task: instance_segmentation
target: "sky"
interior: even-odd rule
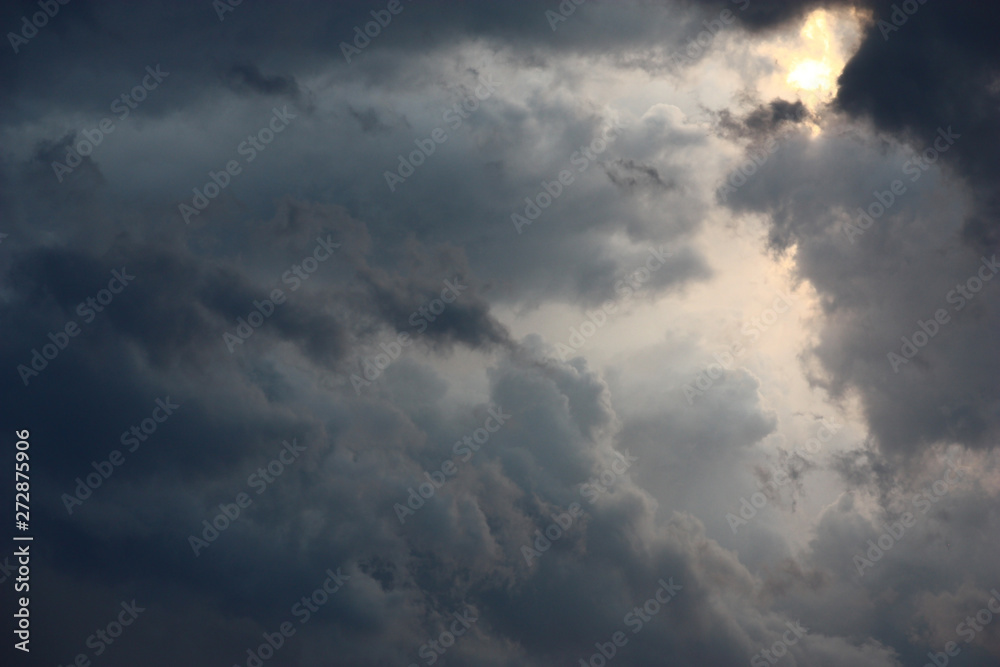
[[[104,2],[16,0],[0,7],[6,52],[0,57],[0,418],[5,452],[2,492],[16,507],[0,553],[6,665],[418,666],[995,666],[1000,660],[1000,364],[995,337],[1000,323],[1000,165],[1000,14],[989,2],[930,0],[465,0]]]

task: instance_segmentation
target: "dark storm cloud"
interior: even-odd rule
[[[504,344],[509,341],[506,329],[490,316],[488,303],[471,282],[471,273],[463,253],[454,247],[443,247],[433,252],[412,245],[407,251],[407,274],[393,276],[384,270],[365,266],[359,269],[358,278],[369,289],[363,299],[372,305],[378,316],[402,332],[416,329],[421,336],[426,330],[428,336],[443,343],[458,342],[474,347]]]
[[[858,386],[866,397],[869,417],[883,443],[894,448],[949,438],[977,446],[993,446],[997,432],[994,406],[1000,394],[1000,384],[995,379],[995,355],[988,350],[991,330],[995,325],[997,295],[986,292],[974,307],[976,315],[963,321],[966,332],[947,356],[929,364],[919,360],[918,382],[896,382],[852,369],[850,359],[871,339],[868,327],[885,297],[866,298],[862,294],[895,293],[898,298],[919,301],[910,311],[885,323],[899,337],[913,334],[911,323],[923,320],[915,312],[947,306],[948,285],[963,285],[976,270],[974,256],[991,257],[997,248],[998,208],[996,155],[1000,142],[995,120],[1000,101],[997,74],[996,12],[983,4],[911,3],[906,13],[890,2],[871,2],[872,19],[859,49],[840,76],[836,107],[912,144],[917,151],[946,165],[969,183],[973,207],[962,219],[961,248],[949,249],[957,261],[949,262],[952,281],[942,280],[922,300],[916,297],[906,279],[897,281],[853,262],[849,278],[831,282],[833,267],[816,254],[832,240],[833,228],[816,215],[816,206],[795,195],[783,196],[778,187],[750,206],[766,208],[774,214],[773,243],[781,248],[798,243],[801,272],[829,296],[828,314],[846,326],[829,326],[823,336],[826,340],[818,355],[832,376],[833,387]],[[920,252],[906,239],[923,228],[939,239],[953,228],[952,217],[940,212],[917,226],[907,225],[897,209],[886,216],[899,221],[890,228],[878,229],[880,248],[897,247],[908,263],[931,265],[942,248],[928,247]],[[829,206],[844,205],[844,213],[856,219],[858,206],[868,207],[862,200],[849,203],[830,198]],[[942,135],[952,137],[963,134],[946,152],[940,152]],[[857,186],[861,192],[884,188],[875,180],[871,187]],[[887,335],[882,356],[895,348]],[[745,191],[740,195],[747,204],[757,195]],[[876,250],[870,246],[855,249],[867,255]],[[827,183],[838,177],[831,173],[819,177]],[[903,174],[885,174],[887,184]],[[850,161],[844,160],[841,169],[851,170]],[[877,354],[873,348],[869,357],[874,365]],[[847,320],[847,303],[854,314]],[[961,372],[948,371],[959,364]]]
[[[718,123],[721,136],[732,139],[748,138],[759,142],[774,135],[784,124],[798,124],[810,116],[809,111],[801,101],[791,102],[779,98],[771,101],[768,105],[759,105],[741,118],[735,117],[733,113],[726,108],[718,113]]]
[[[778,248],[796,247],[798,271],[818,289],[825,321],[817,356],[828,376],[817,382],[841,397],[848,386],[858,388],[875,440],[827,461],[852,490],[826,512],[804,566],[834,581],[859,578],[851,562],[908,509],[919,521],[860,581],[866,596],[852,601],[842,586],[785,597],[790,614],[810,614],[833,634],[849,634],[851,624],[897,649],[903,665],[927,662],[927,653],[905,637],[915,619],[902,609],[918,609],[919,627],[934,627],[920,639],[933,653],[942,651],[969,610],[983,605],[996,568],[986,564],[989,546],[973,535],[990,535],[995,492],[962,487],[939,499],[932,485],[943,473],[943,463],[922,461],[921,452],[936,442],[958,442],[975,447],[996,448],[998,383],[992,332],[997,327],[995,294],[983,291],[969,316],[951,323],[951,337],[935,341],[934,358],[918,360],[919,370],[907,380],[875,370],[902,335],[911,336],[922,312],[948,305],[949,291],[972,275],[981,256],[991,257],[996,248],[996,109],[996,14],[989,6],[965,3],[909,3],[914,15],[899,14],[899,31],[887,23],[900,3],[876,2],[867,5],[873,17],[861,46],[841,75],[836,107],[887,134],[835,145],[813,145],[824,156],[814,161],[805,157],[806,145],[792,141],[762,169],[766,177],[738,192],[735,209],[768,212],[772,221],[771,243]],[[870,229],[874,235],[840,253],[844,221],[851,220],[896,178],[907,183],[903,199]],[[887,136],[908,142],[920,155],[951,128],[973,131],[945,153],[926,153],[942,165],[942,173],[915,185],[900,171],[913,154],[896,152]],[[880,145],[892,156],[860,179],[853,172],[876,156],[857,154],[859,144]],[[948,206],[943,185],[956,176],[967,183],[971,206]],[[976,646],[963,649],[963,658],[987,665],[996,657]],[[951,593],[929,594],[927,588],[976,598],[960,612],[946,599]],[[867,495],[881,508],[873,519],[857,505]],[[747,25],[768,14],[767,3],[754,3],[762,10],[743,17]],[[918,583],[904,574],[918,569],[924,573]],[[916,492],[932,499],[915,506]],[[794,12],[799,3],[781,3]]]
[[[830,463],[831,469],[840,475],[846,483],[848,489],[876,489],[881,502],[887,500],[890,490],[895,482],[893,470],[889,464],[872,445],[874,443],[868,443],[867,447],[834,454]]]
[[[819,8],[834,7],[842,5],[856,5],[861,6],[865,3],[848,0],[732,0],[728,3],[723,0],[690,0],[684,4],[692,4],[704,7],[707,13],[715,13],[726,8],[738,10],[741,21],[749,29],[753,31],[770,30],[805,16],[810,11]]]
[[[266,76],[253,64],[240,64],[232,67],[226,74],[226,80],[228,84],[238,91],[255,92],[263,95],[276,96],[285,96],[293,100],[298,99],[301,92],[297,83],[293,77],[280,75]]]
[[[611,122],[565,80],[521,98],[502,92],[483,102],[395,195],[380,176],[443,121],[441,110],[467,97],[489,66],[455,61],[456,43],[509,53],[503,67],[541,68],[564,56],[627,57],[687,39],[703,19],[743,3],[584,3],[553,32],[545,13],[558,3],[409,2],[348,65],[340,48],[382,3],[241,3],[219,17],[212,2],[114,5],[72,0],[23,49],[0,60],[1,129],[15,140],[0,169],[3,243],[0,247],[3,423],[8,432],[31,422],[38,535],[38,660],[67,665],[123,599],[136,598],[150,610],[102,659],[108,664],[238,664],[286,619],[298,629],[273,664],[406,665],[468,605],[480,618],[441,663],[539,666],[587,660],[666,579],[684,587],[620,652],[620,664],[738,665],[780,640],[798,618],[810,630],[785,661],[801,664],[897,665],[894,649],[916,664],[915,623],[927,624],[926,643],[947,637],[949,613],[978,598],[959,586],[987,585],[995,567],[995,523],[988,484],[958,488],[861,583],[850,559],[910,493],[935,480],[931,462],[894,477],[875,447],[835,456],[832,468],[858,496],[873,495],[877,521],[849,493],[827,508],[805,554],[767,529],[721,544],[730,489],[755,475],[748,454],[778,423],[748,370],[726,371],[713,392],[692,409],[676,389],[696,372],[697,346],[677,345],[658,358],[645,349],[623,366],[635,383],[589,368],[583,356],[561,363],[537,335],[515,341],[493,309],[557,303],[592,305],[615,296],[615,282],[644,264],[650,246],[675,251],[643,295],[649,299],[712,276],[707,259],[686,243],[712,210],[683,151],[705,148],[708,139],[663,104],[633,122],[521,236],[509,220]],[[734,210],[769,213],[774,248],[797,247],[798,270],[816,286],[824,312],[815,355],[828,375],[816,380],[838,398],[857,388],[878,444],[891,452],[919,453],[945,437],[985,449],[995,430],[994,308],[985,293],[906,369],[920,381],[892,374],[884,354],[936,305],[979,257],[956,243],[940,248],[951,177],[969,178],[979,206],[966,222],[965,238],[984,247],[992,236],[989,106],[996,96],[980,9],[934,9],[932,1],[883,47],[875,27],[842,79],[841,111],[871,116],[879,129],[932,141],[938,124],[954,123],[964,138],[943,160],[958,174],[933,172],[856,245],[845,240],[841,213],[869,203],[870,183],[894,179],[906,150],[882,146],[856,126],[815,142],[794,127],[808,116],[800,102],[776,100],[742,115],[723,112],[723,125],[742,139],[782,134],[783,147],[731,201]],[[241,133],[258,130],[258,98],[315,99],[326,94],[338,101],[312,107],[190,226],[180,221],[176,205],[230,158]],[[62,183],[50,166],[157,62],[172,73],[160,89]],[[182,405],[72,516],[61,501],[163,396]],[[137,277],[25,388],[16,370],[123,267]],[[197,558],[188,545],[288,439],[307,449]],[[404,525],[395,510],[496,407],[512,416]],[[413,332],[414,320],[427,322],[415,353],[393,363],[374,390],[356,394],[344,380],[360,358],[399,332]],[[775,28],[822,3],[752,0],[739,18],[751,30]],[[301,627],[290,609],[340,566],[352,580]],[[230,355],[223,338],[279,287],[289,298]],[[641,460],[593,505],[579,487],[629,449]],[[576,501],[585,514],[529,564],[522,550]],[[341,245],[294,292],[283,276],[311,256],[320,239]],[[874,75],[902,51],[924,65],[921,83]],[[434,360],[485,368],[483,389],[444,376]],[[0,25],[15,28],[38,4],[20,1],[0,9]],[[777,461],[802,476],[815,470],[790,459]],[[931,69],[932,55],[966,77]],[[934,103],[920,105],[914,89],[927,90]]]
[[[825,370],[812,378],[836,397],[844,397],[851,387],[860,391],[866,416],[881,446],[899,453],[951,439],[975,447],[990,447],[996,442],[997,424],[992,416],[999,387],[996,381],[996,356],[991,352],[988,331],[995,325],[997,301],[989,281],[983,281],[977,272],[993,257],[965,244],[959,235],[962,191],[947,187],[954,182],[948,169],[924,172],[918,177],[904,171],[916,156],[907,148],[896,145],[887,151],[873,145],[873,139],[845,135],[823,139],[790,136],[747,184],[729,197],[729,205],[738,210],[766,211],[771,217],[770,243],[778,250],[796,245],[798,269],[819,291],[825,322],[811,355]],[[869,208],[895,180],[906,188],[868,231],[851,243],[845,230],[859,220],[859,209]],[[908,362],[894,364],[892,354],[911,353],[906,344],[928,319],[942,309],[946,320],[930,339]],[[960,291],[973,278],[981,291],[959,301]]]
[[[386,132],[391,129],[389,125],[383,122],[375,108],[369,107],[363,110],[357,110],[349,106],[350,115],[355,118],[365,133],[375,133]]]
[[[647,187],[656,189],[667,190],[677,186],[673,182],[665,183],[661,178],[656,168],[649,165],[637,164],[633,159],[618,159],[604,166],[605,171],[612,183],[630,193],[639,188]]]
[[[995,185],[999,174],[995,157],[1000,144],[1000,132],[995,121],[1000,104],[996,62],[1000,56],[1000,44],[996,41],[997,14],[991,6],[979,3],[937,3],[927,2],[894,31],[877,24],[870,28],[860,49],[847,65],[839,81],[837,105],[853,115],[871,118],[879,128],[928,144],[933,141],[939,127],[951,125],[962,128],[976,139],[959,145],[944,160],[957,166],[973,185],[979,209],[965,221],[964,237],[968,242],[983,250],[996,248],[1000,203]],[[888,23],[893,13],[892,3],[879,1],[872,8],[879,19]]]
[[[329,426],[296,405],[304,390],[268,371],[268,362],[252,360],[268,350],[268,341],[289,340],[318,364],[336,363],[346,351],[343,325],[325,313],[331,304],[320,289],[296,295],[244,345],[258,347],[254,353],[228,354],[219,334],[271,291],[244,273],[237,262],[195,256],[180,248],[145,246],[123,242],[100,258],[58,248],[30,250],[16,257],[5,278],[21,295],[2,309],[2,319],[19,335],[4,346],[4,368],[30,362],[30,349],[49,342],[47,331],[59,331],[67,319],[79,319],[73,306],[107,283],[108,269],[121,263],[137,277],[63,351],[25,388],[15,372],[5,373],[4,393],[13,397],[10,414],[27,415],[35,404],[60,405],[60,419],[31,428],[35,442],[65,443],[63,455],[35,482],[49,500],[35,505],[37,527],[56,547],[56,558],[36,560],[38,578],[68,575],[56,596],[84,585],[73,573],[84,573],[89,585],[109,585],[123,577],[133,582],[127,594],[149,602],[158,626],[178,626],[182,608],[208,601],[220,616],[214,623],[230,647],[215,643],[205,650],[237,657],[254,638],[237,618],[251,612],[266,626],[286,620],[297,590],[307,594],[319,585],[325,568],[367,560],[369,552],[358,543],[354,555],[340,543],[290,558],[290,547],[271,533],[281,508],[308,506],[298,495],[310,492],[309,472],[330,454],[331,437],[352,427],[331,412]],[[189,534],[201,535],[201,520],[215,517],[220,503],[247,489],[247,475],[276,456],[283,440],[295,438],[309,450],[304,462],[281,477],[201,560],[196,561],[188,545]],[[362,263],[367,237],[337,211],[289,205],[257,235],[284,256],[298,246],[292,239],[312,236],[320,226],[338,229],[347,264]],[[76,478],[94,472],[91,461],[105,461],[113,449],[123,450],[118,435],[150,414],[157,396],[169,396],[182,407],[135,453],[126,454],[126,464],[67,517],[64,494],[75,494]],[[327,609],[340,627],[383,633],[379,602],[349,592]],[[441,328],[443,335],[479,341],[475,321],[459,318]],[[41,651],[54,662],[85,648],[69,641]],[[400,634],[396,625],[391,638],[399,645],[412,641],[418,646],[431,630]],[[261,567],[290,573],[256,585],[254,572]],[[80,602],[73,623],[88,616],[89,603]],[[478,298],[469,293],[464,309],[475,314]],[[255,268],[285,261],[260,256]],[[151,533],[139,527],[148,521],[164,528]],[[310,532],[313,521],[304,516],[298,530]],[[400,437],[413,438],[415,431],[400,425]],[[115,659],[128,661],[129,649],[122,648]],[[256,545],[262,539],[274,545],[263,552]],[[374,434],[364,431],[360,441],[369,445]],[[167,654],[177,656],[185,649],[164,647]],[[385,271],[382,280],[402,284]],[[361,522],[355,540],[371,522]],[[250,550],[258,553],[252,560],[241,556]]]
[[[565,40],[568,48],[595,53],[609,46],[619,49],[630,47],[638,30],[650,41],[661,39],[642,12],[655,11],[658,24],[667,29],[678,14],[666,8],[630,7],[614,31],[594,22],[602,20],[584,6],[571,18],[579,29],[551,32],[542,7],[474,2],[457,4],[403,3],[404,10],[348,65],[339,46],[354,39],[354,28],[370,20],[372,8],[360,2],[314,7],[297,12],[275,12],[271,6],[242,4],[219,20],[211,6],[171,5],[168,12],[137,4],[112,12],[98,4],[81,4],[92,18],[89,22],[75,22],[71,12],[54,17],[74,27],[64,33],[42,33],[30,44],[43,58],[26,49],[18,55],[20,77],[7,82],[15,104],[8,109],[11,120],[28,118],[19,105],[45,105],[55,115],[82,113],[96,124],[115,97],[140,82],[144,65],[160,63],[170,76],[124,124],[159,117],[189,105],[212,104],[220,95],[210,70],[237,91],[269,96],[300,96],[306,81],[329,68],[336,84],[356,79],[406,89],[436,73],[419,61],[389,68],[387,62],[407,62],[407,53],[445,51],[471,34],[483,33],[486,49],[492,40],[528,40],[532,49],[544,54]],[[550,165],[557,173],[602,121],[568,106],[565,115],[546,109],[549,128],[536,128],[521,108],[493,100],[494,109],[481,111],[449,140],[478,146],[483,155],[425,166],[417,175],[428,198],[414,206],[406,191],[389,201],[377,190],[360,194],[391,215],[418,215],[435,223],[414,228],[423,236],[464,237],[464,220],[489,214],[502,221],[539,180],[554,178],[548,171],[507,190],[495,188],[493,175],[481,172],[484,160],[508,170],[531,160],[529,151],[540,130],[565,135],[565,155]],[[542,287],[561,289],[568,300],[592,304],[607,297],[616,276],[630,268],[622,257],[593,258],[602,254],[599,239],[568,247],[537,233],[529,249],[508,236],[486,240],[478,233],[473,240],[490,242],[496,250],[482,266],[488,278],[516,288],[499,292],[500,297]],[[367,103],[362,99],[343,108],[377,144],[337,134],[331,152],[371,157],[350,171],[352,175],[365,166],[375,174],[396,163],[397,155],[433,126],[402,113],[382,112],[383,104]],[[668,186],[678,184],[678,177],[631,146],[628,153],[605,156],[624,164],[643,164],[639,172],[622,171],[619,181],[629,188],[633,179],[663,191],[656,179]],[[552,228],[556,218],[610,228],[612,198],[606,190],[582,205],[561,202],[560,212],[546,215]],[[63,158],[68,145],[79,142],[91,123],[59,119],[73,134],[39,139],[58,143],[38,165]],[[70,88],[53,95],[53,89],[33,84],[51,77],[56,61],[75,70],[68,75]],[[332,173],[344,167],[326,160],[302,188],[331,188]],[[94,164],[112,160],[112,148],[101,147],[67,178],[79,180]],[[212,144],[204,140],[191,145],[191,154],[213,170],[226,161],[204,157]],[[663,236],[663,230],[651,229],[633,213],[625,220],[634,236]],[[236,204],[229,189],[198,220],[203,222]],[[574,263],[584,275],[606,274],[597,293],[592,280],[580,280],[558,267]],[[274,178],[255,190],[274,199],[285,195],[285,184]],[[464,97],[476,87],[459,80],[445,83],[448,96]],[[499,125],[507,141],[482,142],[487,123]],[[210,63],[169,37],[165,34],[186,34]],[[117,34],[117,41],[93,49],[93,31]],[[673,265],[677,282],[699,276]],[[537,99],[533,111],[540,112],[557,101]],[[86,66],[68,55],[87,48]],[[474,78],[485,70],[478,62],[469,68]],[[461,189],[452,184],[457,174],[469,184]],[[230,122],[225,131],[235,135],[241,128]],[[484,200],[477,191],[488,188],[492,200]],[[106,138],[110,147],[121,141],[118,135]],[[678,226],[692,228],[696,224],[690,218]],[[561,254],[559,263],[543,260]],[[575,186],[584,196],[589,187]]]
[[[370,12],[384,10],[361,0],[328,4],[303,4],[293,11],[267,4],[241,4],[219,18],[211,3],[153,3],[112,6],[86,0],[72,0],[14,57],[4,59],[1,82],[4,92],[18,100],[6,113],[24,114],[27,100],[43,101],[54,106],[99,107],[125,84],[135,85],[127,73],[158,62],[184,80],[183,89],[169,93],[170,105],[182,105],[200,96],[212,94],[215,75],[266,94],[292,93],[297,79],[330,63],[338,64],[340,76],[359,76],[388,83],[406,75],[388,64],[407,53],[425,53],[473,36],[538,50],[539,54],[563,51],[596,54],[661,46],[664,35],[683,36],[702,29],[702,14],[715,14],[728,7],[750,28],[775,26],[825,2],[751,2],[744,12],[732,2],[670,4],[633,1],[621,4],[585,3],[553,32],[545,13],[553,8],[529,3],[497,3],[486,0],[401,2],[402,9],[348,64],[340,44],[354,44],[356,29],[373,20]],[[3,6],[0,25],[18,27],[22,16],[38,11],[36,3],[25,0]],[[39,83],[50,78],[59,67],[73,75],[73,97],[60,96]],[[75,61],[71,55],[87,48],[87,62]],[[199,45],[193,50],[174,38],[183,33],[187,43]],[[283,71],[266,77],[261,71]]]
[[[887,483],[876,478],[886,474],[862,474],[872,481],[846,493],[823,513],[805,561],[840,579],[850,580],[862,593],[849,601],[845,590],[832,588],[821,596],[832,599],[824,605],[803,595],[791,604],[812,607],[824,617],[824,625],[842,633],[850,624],[869,628],[873,635],[898,648],[903,664],[919,663],[927,653],[902,637],[913,622],[923,635],[927,627],[926,616],[933,614],[926,598],[944,591],[979,589],[979,600],[985,601],[997,573],[987,554],[992,547],[995,520],[989,508],[995,503],[995,494],[977,483],[975,460],[953,459],[962,476],[949,475],[948,459],[928,456],[911,464],[911,470]],[[955,640],[955,628],[968,614],[968,608],[934,620],[936,637],[926,636],[919,642],[939,653],[945,641]],[[990,656],[959,641],[975,664],[990,664]],[[837,605],[849,605],[856,613],[835,620],[829,615]],[[907,512],[912,516],[908,526],[895,526]],[[917,567],[923,573],[918,580],[906,575]],[[882,537],[890,526],[899,538]]]
[[[953,288],[976,276],[976,258],[993,256],[997,224],[995,154],[1000,138],[992,121],[998,105],[995,76],[996,43],[988,37],[993,14],[978,6],[927,3],[896,31],[874,21],[868,28],[860,49],[847,65],[841,77],[836,106],[901,139],[969,184],[972,207],[961,220],[961,237],[944,241],[954,228],[954,217],[941,210],[920,210],[912,192],[922,192],[923,184],[912,185],[903,160],[898,160],[899,171],[876,175],[867,183],[853,183],[837,197],[827,188],[821,200],[809,201],[774,183],[740,191],[737,206],[767,210],[773,213],[772,243],[781,249],[798,243],[800,271],[827,296],[829,322],[817,355],[829,372],[830,385],[838,395],[847,386],[857,386],[865,397],[868,416],[883,445],[898,448],[950,438],[978,447],[993,446],[997,430],[992,406],[1000,393],[987,332],[995,324],[996,296],[986,291],[971,307],[974,314],[951,326],[952,334],[935,343],[935,350],[913,362],[916,383],[863,370],[851,362],[863,348],[872,365],[900,347],[897,343],[927,317],[917,313],[955,308],[947,300]],[[852,268],[844,273],[819,255],[830,251],[843,227],[828,216],[839,207],[852,221],[876,199],[866,197],[869,191],[881,192],[897,178],[909,189],[873,230],[879,241],[859,240],[841,256]],[[920,276],[902,277],[909,271],[890,277],[875,267],[886,262],[873,256],[891,247],[908,265],[925,267]],[[805,179],[832,184],[853,169],[852,160],[825,156],[825,164],[840,163],[840,175],[824,170]],[[778,155],[765,171],[774,175],[789,168],[811,170],[814,166]],[[895,301],[912,305],[887,318],[884,304],[888,294],[896,294]],[[891,3],[876,3],[871,9],[876,20],[891,20]],[[881,321],[887,335],[871,347],[871,321]],[[911,236],[923,233],[935,241],[912,244]],[[923,295],[913,293],[913,280],[928,285]],[[953,259],[939,263],[942,251]]]

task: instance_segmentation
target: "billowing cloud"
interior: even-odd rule
[[[154,2],[120,7],[56,1],[9,3],[0,12],[10,50],[0,61],[0,277],[5,433],[29,443],[31,540],[0,553],[0,585],[30,597],[31,664],[557,665],[919,665],[946,651],[967,666],[996,664],[998,441],[996,199],[996,22],[991,8],[919,1],[411,2],[300,4]],[[14,549],[30,544],[30,588],[17,588]]]

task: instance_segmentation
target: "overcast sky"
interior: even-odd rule
[[[1000,664],[1000,277],[1000,123],[1000,13],[978,0],[636,0],[291,2],[19,0],[0,7],[6,52],[0,58],[0,413],[5,451],[4,498],[14,499],[16,441],[29,442],[30,526],[0,550],[6,665],[560,666],[988,666]],[[30,599],[30,653],[18,649],[14,613]],[[30,543],[30,581],[18,582],[16,549]]]

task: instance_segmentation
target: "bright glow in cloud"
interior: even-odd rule
[[[774,73],[759,84],[763,97],[782,96],[786,98],[799,99],[813,110],[830,100],[836,91],[836,81],[844,66],[859,46],[864,17],[854,9],[834,10],[818,9],[811,13],[796,33],[780,35],[760,45],[757,50],[758,55],[771,63]]]
[[[832,68],[826,63],[814,60],[808,60],[803,62],[793,69],[788,78],[788,82],[794,84],[803,89],[808,90],[815,90],[828,87],[832,76]]]

